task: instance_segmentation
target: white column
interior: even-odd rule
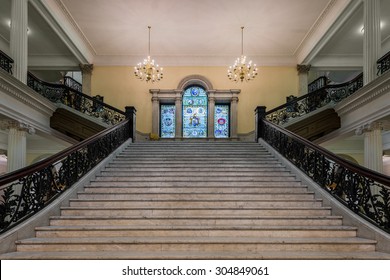
[[[91,79],[93,68],[93,64],[80,64],[79,66],[81,70],[82,74],[82,89],[84,94],[91,96]]]
[[[297,65],[298,76],[299,78],[299,83],[298,96],[300,96],[304,95],[308,93],[308,73],[311,67],[311,65]]]
[[[238,136],[237,132],[238,118],[238,93],[241,91],[237,90],[231,90],[232,94],[231,107],[231,114],[230,121],[231,119],[230,127],[231,131],[230,132],[230,137],[233,138],[237,138]]]
[[[182,96],[183,92],[180,90],[176,90],[175,93],[175,137],[177,138],[181,138],[182,136],[182,126],[183,128],[182,121]]]
[[[381,45],[380,17],[380,0],[364,0],[364,20],[363,61],[363,73],[364,85],[368,84],[376,78],[377,68],[377,64],[376,62],[380,55]]]
[[[11,13],[11,19],[10,42],[10,48],[11,56],[14,61],[13,70],[13,74],[16,78],[24,83],[28,82],[27,81],[27,70],[28,48],[28,37],[27,33],[28,25],[28,0],[12,0]]]
[[[26,139],[27,133],[31,134],[35,133],[35,129],[29,125],[21,122],[10,120],[5,120],[0,123],[1,129],[9,129],[8,134],[7,157],[7,171],[11,172],[26,166]]]
[[[374,122],[361,126],[356,132],[357,135],[364,134],[364,166],[370,169],[378,172],[383,173],[383,160],[382,156],[383,152],[382,135],[382,131],[383,127],[382,123],[378,121],[379,122]]]
[[[159,121],[160,117],[159,110],[159,101],[158,94],[159,90],[153,90],[153,89],[149,91],[152,93],[152,134],[159,135]]]
[[[215,90],[211,90],[209,91],[208,92],[208,138],[214,138],[214,122],[215,104]]]

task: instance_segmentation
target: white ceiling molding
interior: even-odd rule
[[[61,1],[62,0],[39,0],[30,2],[37,10],[46,21],[61,39],[64,43],[75,56],[79,63],[88,64],[92,64],[94,59],[95,52],[90,44]]]
[[[318,54],[323,47],[330,39],[343,25],[360,5],[363,0],[332,0],[321,15],[303,41],[295,52],[298,64],[311,64],[312,59]]]
[[[68,55],[29,55],[28,60],[28,64],[29,70],[59,70],[80,71],[79,63],[74,56]]]

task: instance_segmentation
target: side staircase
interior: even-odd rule
[[[375,251],[376,241],[357,237],[357,228],[343,225],[341,216],[333,216],[330,208],[322,206],[322,201],[315,198],[313,193],[258,143],[191,141],[160,141],[131,144],[120,154],[78,194],[77,198],[70,201],[70,205],[61,209],[61,215],[51,218],[50,225],[36,228],[36,237],[17,241],[17,252],[0,255],[0,259],[390,259],[390,255]]]

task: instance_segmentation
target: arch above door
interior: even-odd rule
[[[165,90],[167,89],[150,89],[149,91],[152,95],[152,133],[156,135],[169,135],[169,138],[183,139],[183,95],[186,89],[193,87],[200,87],[206,92],[208,103],[207,130],[207,137],[203,137],[210,139],[219,138],[221,134],[219,127],[223,122],[216,114],[221,112],[220,108],[228,108],[228,120],[225,120],[228,125],[229,139],[237,139],[237,108],[239,89],[232,89],[224,90],[214,89],[211,83],[206,77],[199,75],[191,75],[182,79],[178,85],[177,89]],[[161,119],[162,110],[169,110],[170,114],[167,120]],[[167,133],[161,133],[162,126],[166,130],[166,124],[170,124],[170,128],[175,129]]]

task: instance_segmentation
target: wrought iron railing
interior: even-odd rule
[[[363,74],[360,74],[352,80],[348,82],[336,85],[332,84],[326,84],[325,77],[321,78],[317,83],[313,84],[313,89],[318,87],[324,83],[324,87],[318,89],[284,104],[267,112],[266,119],[278,125],[282,125],[296,118],[300,117],[329,104],[335,104],[354,93],[359,89],[363,87]]]
[[[4,52],[0,51],[0,68],[11,74],[12,74],[13,59],[11,58],[7,55]]]
[[[388,53],[381,57],[377,62],[377,66],[378,70],[377,75],[381,75],[383,74],[390,69],[390,52],[388,52]]]
[[[345,160],[299,136],[260,117],[261,126],[259,135],[277,151],[333,196],[339,201],[353,211],[373,224],[390,234],[390,177],[373,171]]]
[[[310,93],[318,90],[323,88],[329,83],[329,79],[325,76],[321,76],[315,80],[308,85],[308,93]]]
[[[30,73],[28,73],[27,84],[28,86],[46,98],[55,103],[60,103],[72,108],[89,116],[97,118],[105,123],[113,125],[118,123],[125,119],[125,113],[118,109],[102,102],[99,99],[86,95],[75,89],[63,84],[55,84],[42,81]]]
[[[79,92],[83,92],[82,89],[82,84],[77,81],[71,77],[67,76],[64,76],[64,80],[63,81],[64,85],[65,85],[70,88]]]
[[[30,166],[2,176],[0,176],[0,232],[4,232],[25,220],[42,209],[77,182],[82,177],[116,149],[131,136],[131,121],[127,118],[126,120],[95,135],[51,157]]]

